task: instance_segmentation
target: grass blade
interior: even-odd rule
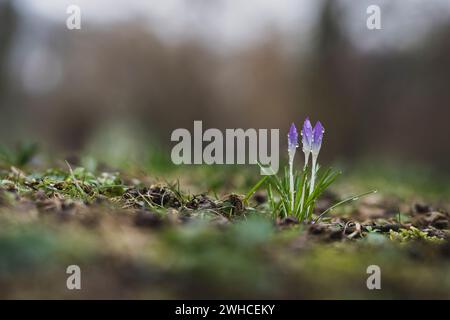
[[[319,222],[318,221],[319,219],[332,210],[337,207],[349,202],[358,200],[360,198],[367,195],[372,194],[377,192],[377,190],[371,190],[373,191],[363,193],[358,195],[347,198],[341,201],[330,207],[323,212],[315,219],[313,223]]]
[[[254,193],[260,188],[263,183],[267,180],[268,176],[265,176],[257,182],[250,190],[246,195],[244,198],[244,201],[247,202]]]

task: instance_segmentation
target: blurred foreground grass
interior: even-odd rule
[[[308,241],[303,233],[297,229],[281,232],[274,232],[271,222],[263,219],[254,219],[238,222],[225,231],[200,222],[185,226],[155,231],[119,226],[109,220],[99,229],[87,230],[79,226],[40,225],[33,221],[25,222],[18,226],[16,221],[3,217],[1,223],[0,250],[0,283],[2,287],[1,298],[235,298],[331,298],[335,299],[364,298],[450,298],[450,254],[448,244],[439,246],[427,243],[398,244],[381,235],[372,235],[350,243],[315,243]],[[82,271],[82,291],[70,291],[65,288],[66,266],[74,264],[79,265]],[[374,264],[380,266],[382,273],[382,290],[368,290],[366,286],[367,267]]]

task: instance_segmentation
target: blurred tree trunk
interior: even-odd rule
[[[8,63],[10,50],[12,46],[18,18],[14,5],[12,4],[12,0],[0,0],[0,113],[0,132],[1,136],[0,143],[1,145],[13,135],[7,134],[10,126],[6,125],[11,122],[9,113],[13,109],[7,105],[11,95],[11,88],[9,78]]]
[[[0,0],[0,107],[3,104],[8,92],[8,74],[7,70],[8,56],[9,52],[12,42],[14,32],[16,28],[17,15],[11,0]]]

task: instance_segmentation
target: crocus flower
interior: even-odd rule
[[[311,151],[312,155],[312,168],[311,172],[310,191],[311,194],[314,191],[316,175],[318,167],[317,166],[317,158],[320,151],[321,146],[324,132],[324,128],[320,122],[321,121],[317,121],[315,125],[312,133],[313,135]]]
[[[294,123],[292,123],[288,134],[288,147],[289,153],[295,153],[295,151],[298,146],[298,135],[296,127]]]
[[[310,121],[308,117],[304,122],[303,127],[301,132],[302,138],[302,149],[305,155],[305,162],[304,167],[306,168],[307,164],[309,160],[309,156],[312,150],[313,136],[313,129]]]
[[[288,134],[288,143],[289,165],[289,177],[291,200],[291,209],[293,212],[294,208],[294,184],[293,167],[293,163],[296,150],[298,146],[298,133],[296,127],[294,123],[292,123]]]
[[[313,131],[313,138],[311,151],[314,157],[315,156],[317,157],[318,153],[319,154],[322,142],[323,136],[323,135],[325,131],[319,120],[315,125]]]

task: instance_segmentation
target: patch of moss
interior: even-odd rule
[[[441,243],[445,240],[439,238],[435,236],[429,236],[427,232],[419,230],[420,229],[413,227],[415,226],[411,226],[411,227],[407,229],[405,228],[400,228],[397,233],[397,231],[390,230],[389,234],[389,238],[393,241],[406,242],[410,241],[421,240],[433,242],[437,243]]]

